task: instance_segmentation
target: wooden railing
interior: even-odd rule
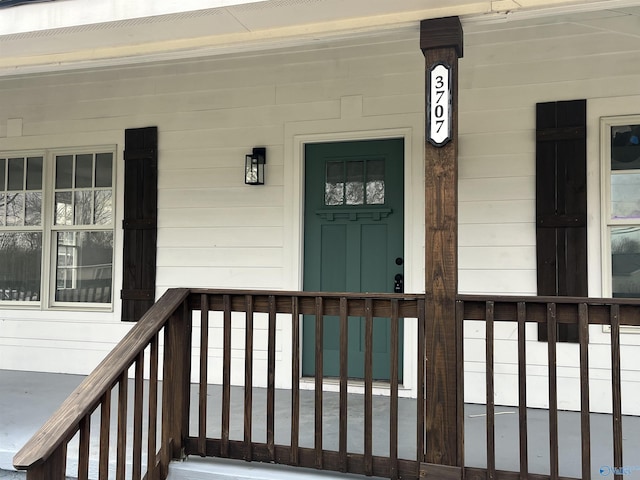
[[[480,321],[485,325],[486,395],[486,468],[425,464],[429,428],[425,420],[425,388],[433,388],[425,374],[425,296],[404,294],[349,294],[171,289],[151,309],[14,458],[15,467],[27,471],[27,480],[63,480],[66,474],[83,479],[166,479],[170,460],[190,455],[209,456],[265,462],[384,477],[414,479],[424,477],[482,479],[518,478],[555,479],[559,477],[557,355],[556,325],[573,323],[579,326],[582,478],[591,479],[591,437],[589,395],[589,325],[609,325],[611,329],[611,387],[613,402],[613,466],[622,467],[622,413],[620,359],[620,326],[640,326],[640,301],[629,300],[520,297],[457,296],[456,321],[460,381],[455,386],[462,400],[462,333],[465,322]],[[496,468],[496,427],[494,381],[495,325],[504,322],[517,326],[518,404],[527,405],[527,365],[525,329],[527,323],[546,324],[548,335],[548,360],[549,474],[530,472],[526,407],[519,410],[519,471],[511,472]],[[412,400],[410,428],[400,418],[399,344],[401,323],[415,329],[415,345],[410,345],[418,364],[405,370],[404,383],[414,383],[417,399]],[[373,326],[382,318],[390,320],[389,381],[374,382],[372,356],[374,339]],[[364,322],[364,379],[355,384],[348,378],[348,323],[353,321]],[[323,371],[323,329],[328,317],[339,324],[339,376],[328,382]],[[315,320],[314,374],[301,377],[301,318],[306,314]],[[374,449],[375,404],[383,398],[388,448],[382,453]],[[243,418],[239,437],[230,425],[232,412],[241,402]],[[326,442],[327,417],[337,422],[337,445]],[[356,402],[362,432],[356,437],[348,422]],[[311,405],[312,420],[302,427],[302,404]],[[399,439],[412,438],[411,453],[399,452]],[[211,389],[217,382],[220,395],[220,403],[211,402]],[[462,445],[464,413],[461,407],[457,427]],[[97,445],[92,444],[91,428],[98,429]],[[256,438],[257,423],[264,427],[264,436]],[[77,458],[77,469],[71,472],[69,459]],[[266,396],[266,407],[262,413],[263,403],[253,397]],[[355,388],[361,393],[357,400],[348,392]],[[231,401],[240,388],[242,401]],[[287,410],[284,421],[279,412]]]
[[[68,470],[67,459],[72,438],[78,436],[78,478],[87,479],[92,468],[89,462],[97,462],[98,478],[106,480],[115,453],[115,478],[165,479],[170,459],[191,455],[224,457],[394,478],[417,478],[425,473],[425,411],[424,407],[425,295],[342,294],[295,292],[250,292],[176,289],[168,291],[14,458],[16,468],[28,471],[27,480],[62,480]],[[415,352],[421,360],[413,371],[417,385],[418,399],[409,431],[402,431],[399,416],[399,327],[410,318],[416,329]],[[348,409],[353,408],[349,403],[347,333],[349,321],[364,321],[364,379],[357,386],[363,393],[362,419],[363,433],[360,439],[348,438]],[[291,370],[283,373],[290,378],[288,442],[275,442],[276,386],[277,322],[291,335],[281,342],[290,342]],[[340,374],[336,381],[339,399],[335,412],[324,399],[327,394],[323,372],[323,325],[329,316],[338,318],[340,328],[339,353]],[[243,354],[243,440],[235,440],[230,437],[232,350]],[[374,339],[372,326],[382,318],[390,319],[389,382],[374,384],[372,361]],[[315,375],[301,381],[300,321],[303,315],[312,316],[315,322]],[[373,447],[374,389],[388,398],[388,453],[376,455]],[[257,441],[253,437],[255,379],[265,378],[266,394],[266,441]],[[301,430],[301,396],[310,388],[314,391],[312,445],[301,445],[300,441],[308,429]],[[214,368],[221,368],[221,409],[212,412],[208,402],[209,375]],[[255,330],[261,323],[267,332],[266,368],[258,373],[255,368],[256,343]],[[324,415],[338,420],[338,446],[332,449],[323,444]],[[99,416],[100,439],[98,460],[91,460],[89,443],[92,414]],[[221,356],[209,361],[211,322],[219,322],[218,332],[222,338]],[[127,443],[128,384],[133,373],[133,439]],[[398,452],[399,436],[416,439],[414,452],[405,458]],[[190,382],[192,369],[199,378],[194,396],[197,404],[196,418],[190,418]],[[117,432],[110,432],[111,396],[117,397]],[[207,420],[219,419],[220,435],[214,436],[207,432]],[[232,329],[243,332],[242,345],[232,347]],[[163,348],[162,394],[159,398],[159,352]],[[189,423],[197,425],[197,434],[190,436]],[[116,447],[109,448],[109,439],[116,436]],[[147,421],[143,422],[144,405],[148,405]],[[200,338],[192,340],[192,331],[200,331]],[[148,392],[144,372],[147,363]],[[158,341],[163,331],[164,344]]]
[[[580,429],[581,473],[580,478],[589,480],[595,468],[592,464],[591,441],[589,375],[589,325],[610,325],[610,335],[613,457],[611,463],[618,473],[611,472],[614,477],[622,479],[623,459],[622,409],[620,354],[620,326],[640,326],[640,301],[629,299],[609,299],[550,297],[499,297],[458,295],[456,313],[460,321],[482,320],[485,324],[486,406],[486,469],[465,467],[465,479],[489,479],[514,478],[514,473],[496,470],[494,382],[495,324],[505,322],[517,325],[518,405],[527,406],[527,365],[525,329],[528,322],[545,324],[548,336],[547,357],[548,379],[549,475],[532,474],[529,469],[529,461],[527,408],[518,408],[519,420],[519,478],[559,478],[559,457],[557,357],[558,345],[556,332],[558,323],[578,325],[579,336]]]

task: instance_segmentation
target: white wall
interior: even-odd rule
[[[465,25],[465,55],[460,64],[460,205],[460,272],[459,289],[461,293],[499,293],[525,295],[536,295],[535,204],[535,103],[587,98],[589,292],[591,296],[602,296],[600,233],[600,171],[599,116],[640,112],[639,90],[640,80],[640,44],[637,40],[638,17],[616,12],[602,12],[572,19],[556,18],[532,22],[494,25]],[[517,332],[514,325],[496,325],[496,403],[517,405]],[[609,334],[593,325],[590,329],[591,405],[595,411],[611,411]],[[483,403],[485,398],[484,325],[471,321],[465,328],[466,401]],[[546,343],[538,343],[535,325],[527,329],[529,366],[528,399],[530,406],[546,407],[548,395]],[[579,409],[578,345],[558,345],[559,408]],[[640,336],[626,332],[621,339],[623,346],[623,412],[640,414],[636,399],[640,393],[640,376],[631,359],[640,354]]]

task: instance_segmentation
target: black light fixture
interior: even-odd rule
[[[245,155],[245,184],[250,185],[264,185],[264,180],[266,157],[266,148],[262,147],[255,147],[252,154]]]

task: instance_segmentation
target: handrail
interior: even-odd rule
[[[101,398],[129,368],[141,352],[186,299],[189,293],[189,289],[170,289],[164,294],[96,368],[70,395],[59,408],[14,457],[14,467],[19,470],[29,470],[45,461],[71,436],[79,429],[80,421],[93,410]]]

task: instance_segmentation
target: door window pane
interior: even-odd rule
[[[113,244],[113,231],[98,231],[84,232],[57,232],[56,289],[55,300],[59,302],[111,303],[112,270]]]
[[[640,227],[626,227],[612,228],[611,235],[612,295],[615,297],[640,297]]]
[[[385,164],[383,160],[372,160],[367,162],[367,176],[366,193],[367,197],[366,202],[368,204],[385,204]]]
[[[40,301],[42,239],[42,232],[6,232],[0,234],[0,301]]]
[[[346,204],[351,205],[362,205],[364,202],[364,161],[348,161],[346,168],[346,183],[345,194]]]
[[[332,206],[344,204],[344,162],[327,162],[326,167],[325,196],[325,205]]]

